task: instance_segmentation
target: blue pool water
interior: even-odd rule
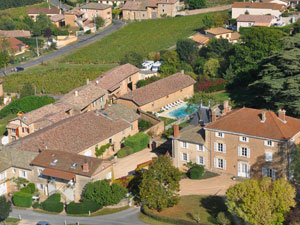
[[[191,113],[190,111],[186,112],[184,111],[187,109],[188,105],[185,105],[172,111],[167,114],[171,117],[179,118],[183,118],[197,111],[198,109],[198,107],[194,107]]]

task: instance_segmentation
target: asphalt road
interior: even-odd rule
[[[58,7],[59,7],[65,10],[69,10],[71,7],[65,4],[61,3],[61,1],[57,0],[50,0],[50,3],[55,6]]]
[[[108,215],[101,216],[95,217],[73,217],[62,215],[55,215],[39,213],[35,212],[31,210],[20,210],[14,209],[10,216],[17,218],[21,215],[21,224],[25,225],[26,224],[34,225],[39,221],[47,221],[52,225],[56,225],[75,224],[77,221],[81,224],[96,225],[145,225],[144,223],[140,222],[138,218],[140,211],[138,208],[129,208],[129,209],[116,213]]]
[[[25,63],[18,65],[19,66],[25,68],[25,69],[40,64],[40,63],[49,61],[68,53],[74,50],[84,46],[104,37],[120,29],[125,23],[121,21],[114,20],[114,24],[106,29],[94,35],[90,36],[82,36],[79,41],[73,44],[63,47],[52,53],[46,55]],[[5,69],[7,70],[1,70],[0,72],[0,76],[7,75],[11,73],[10,69]]]

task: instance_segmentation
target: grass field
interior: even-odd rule
[[[100,76],[103,71],[106,71],[116,66],[117,65],[84,65],[64,64],[60,64],[54,62],[44,65],[40,65],[24,71],[13,74],[9,76],[5,77],[4,88],[5,92],[19,92],[23,85],[28,82],[37,87],[37,93],[63,94],[73,89],[86,83],[86,79],[92,80]]]
[[[8,218],[5,220],[5,224],[8,225],[18,225],[18,224],[20,220],[21,219],[15,218]]]
[[[233,0],[206,0],[207,7],[212,7],[224,5],[231,4],[235,1]]]
[[[146,57],[149,52],[155,51],[155,52],[166,49],[176,44],[177,40],[188,37],[195,31],[203,26],[202,20],[205,14],[200,14],[200,15],[172,18],[159,19],[142,21],[143,22],[135,22],[127,25],[118,31],[94,43],[82,48],[67,56],[62,58],[60,62],[66,62],[79,64],[100,63],[118,63],[123,56],[130,51],[134,51]],[[212,13],[215,14],[224,14],[225,12]]]
[[[174,206],[175,207],[168,208],[160,212],[154,212],[158,215],[174,219],[183,220],[194,222],[193,215],[198,212],[201,219],[201,223],[209,225],[219,224],[216,219],[218,213],[222,211],[226,212],[227,209],[222,198],[218,196],[207,196],[191,195],[189,196],[182,196],[179,201],[178,205]],[[152,223],[155,224],[157,223]]]

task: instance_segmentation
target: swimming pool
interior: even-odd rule
[[[181,106],[181,107],[174,110],[168,113],[168,116],[176,118],[183,118],[197,111],[198,109],[198,107],[194,107],[192,110],[192,113],[191,111],[185,112],[186,108],[187,110],[188,105],[185,105]]]

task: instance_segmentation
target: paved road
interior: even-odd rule
[[[82,37],[79,41],[74,44],[69,45],[65,46],[54,52],[44,56],[42,56],[38,58],[28,62],[26,62],[20,65],[22,67],[26,68],[34,66],[47,61],[52,60],[65,54],[68,53],[73,50],[77,49],[93,42],[106,36],[116,31],[122,27],[125,23],[121,21],[114,21],[114,25],[113,25],[102,31],[94,35],[90,36],[86,36]],[[10,69],[5,70],[7,71],[1,70],[3,71],[0,71],[1,76],[3,76],[5,71],[6,76],[7,75],[11,73]]]
[[[69,224],[73,224],[77,222],[81,224],[96,225],[144,225],[144,223],[140,222],[138,218],[140,210],[137,208],[129,208],[129,209],[116,213],[108,215],[101,216],[95,217],[73,217],[62,215],[54,215],[39,213],[29,210],[20,210],[14,209],[10,216],[17,218],[20,214],[22,219],[21,224],[24,225],[33,225],[40,221],[47,221],[51,223],[51,225],[64,225],[65,223]]]
[[[64,10],[69,10],[71,7],[65,4],[61,3],[61,1],[57,0],[50,0],[50,3],[55,6],[63,9]]]

